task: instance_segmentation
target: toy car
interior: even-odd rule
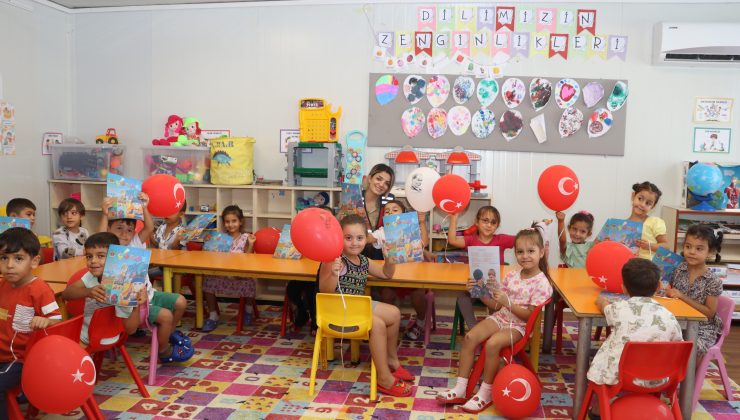
[[[119,143],[116,132],[115,128],[108,128],[105,135],[101,135],[96,137],[95,144],[117,144]]]

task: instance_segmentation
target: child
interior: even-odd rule
[[[21,383],[21,376],[26,347],[34,329],[42,329],[61,321],[61,314],[53,292],[44,280],[34,276],[32,270],[40,264],[40,245],[36,236],[29,230],[22,228],[11,228],[0,234],[0,272],[3,276],[0,280],[0,418],[8,418],[6,403],[6,392]]]
[[[629,220],[643,223],[642,238],[637,243],[639,250],[637,255],[642,258],[651,259],[658,247],[667,247],[666,225],[664,221],[657,217],[649,216],[649,212],[655,207],[662,194],[657,186],[647,181],[632,186],[633,192],[631,196],[632,200],[631,204],[632,208]]]
[[[32,230],[35,224],[36,212],[36,207],[31,200],[24,198],[13,198],[6,204],[6,214],[10,217],[16,217],[30,220]]]
[[[504,348],[510,347],[524,335],[526,323],[532,313],[533,308],[544,303],[552,294],[543,240],[540,231],[534,228],[521,230],[515,237],[515,255],[522,270],[509,272],[502,281],[501,288],[493,291],[493,297],[482,297],[481,301],[494,313],[479,323],[465,335],[459,361],[458,376],[455,387],[438,395],[437,400],[447,404],[459,404],[464,402],[463,410],[469,413],[478,414],[492,404],[491,386],[499,366],[499,353]],[[465,394],[469,376],[475,360],[475,349],[486,339],[486,358],[483,376],[483,381],[477,394],[465,402]],[[472,279],[468,284],[468,291],[477,283]]]
[[[185,202],[179,211],[169,216],[165,217],[163,222],[157,227],[152,236],[152,246],[161,249],[182,249],[184,245],[181,240],[181,232],[184,227],[183,219],[187,206],[187,202]]]
[[[209,276],[204,279],[203,290],[209,312],[209,318],[205,321],[201,330],[205,332],[213,331],[217,327],[219,318],[217,307],[216,295],[236,296],[247,298],[244,313],[244,324],[251,325],[252,318],[252,306],[256,293],[256,283],[254,278],[232,277],[219,277]],[[230,205],[223,210],[221,215],[224,231],[232,237],[233,241],[229,253],[253,253],[253,247],[256,240],[255,235],[248,233],[242,233],[244,217],[242,210],[237,205]]]
[[[626,342],[631,341],[651,342],[656,341],[682,341],[681,329],[673,314],[657,302],[652,297],[660,285],[661,270],[648,259],[632,258],[622,267],[623,289],[630,299],[610,303],[601,295],[595,300],[599,310],[604,313],[607,324],[612,327],[612,331],[596,354],[587,373],[587,379],[597,384],[613,385],[617,383],[618,369],[622,351]],[[598,414],[598,403],[594,397],[591,407],[593,414]]]
[[[101,283],[109,246],[119,244],[119,240],[114,234],[107,232],[101,232],[92,235],[84,245],[84,251],[88,272],[84,274],[81,280],[68,285],[62,293],[62,298],[69,300],[85,299],[84,314],[84,321],[79,340],[84,344],[89,344],[89,337],[88,332],[90,321],[95,310],[111,305],[106,302],[106,292]],[[133,334],[140,323],[139,314],[139,308],[116,306],[116,316],[124,319],[123,323],[127,334]],[[146,291],[143,287],[140,292],[139,302],[146,303]]]
[[[571,216],[568,226],[568,233],[572,242],[566,243],[566,236],[564,226],[565,213],[561,212],[556,212],[556,217],[558,221],[559,244],[562,261],[570,268],[584,268],[586,256],[588,252],[594,245],[594,241],[586,241],[591,236],[595,217],[586,211],[581,211]]]
[[[185,311],[187,302],[183,296],[177,293],[161,292],[153,288],[148,276],[145,283],[149,307],[149,323],[158,325],[159,358],[162,363],[175,362],[182,362],[191,358],[194,352],[191,341],[182,332],[175,330]],[[139,197],[143,204],[144,227],[137,235],[135,231],[136,219],[122,219],[108,220],[110,207],[113,203],[113,199],[107,196],[103,201],[102,208],[101,227],[107,225],[108,231],[117,237],[121,245],[144,249],[146,248],[144,242],[151,235],[153,228],[153,221],[147,207],[149,200],[148,196],[142,192]]]
[[[716,313],[718,301],[717,297],[721,295],[723,290],[722,282],[712,271],[707,268],[706,263],[709,253],[718,251],[721,243],[721,238],[715,237],[713,230],[706,225],[694,224],[687,230],[683,248],[683,254],[685,261],[677,267],[673,274],[670,286],[665,292],[668,297],[680,299],[707,317],[708,321],[699,322],[698,336],[695,342],[698,360],[705,354],[708,348],[714,345],[722,331],[722,320]]]
[[[53,234],[54,259],[59,260],[79,256],[84,254],[84,244],[90,233],[85,228],[81,226],[82,219],[85,215],[85,208],[82,202],[74,198],[67,198],[60,203],[58,209],[58,214],[63,225],[56,230]]]
[[[395,265],[386,261],[383,265],[362,255],[366,242],[366,221],[360,215],[348,215],[340,221],[344,237],[344,247],[342,255],[331,264],[321,264],[319,270],[319,290],[323,293],[337,293],[357,295],[364,295],[368,274],[381,279],[389,279],[393,277]],[[373,316],[369,342],[371,355],[377,370],[377,390],[390,396],[406,397],[412,394],[411,386],[403,381],[414,381],[414,376],[399,364],[397,352],[400,317],[400,312],[397,307],[380,302],[372,301]]]
[[[499,246],[500,264],[504,264],[504,250],[514,247],[515,237],[507,234],[494,234],[500,225],[501,219],[499,211],[494,206],[483,206],[477,211],[475,223],[476,232],[461,238],[456,235],[458,214],[451,215],[448,231],[448,243],[453,246],[459,248],[466,248],[469,246]],[[473,302],[469,293],[465,292],[457,296],[457,305],[465,321],[469,328],[473,328],[477,322],[473,308]]]

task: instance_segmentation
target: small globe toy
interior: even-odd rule
[[[708,203],[713,207],[719,210],[727,208],[728,198],[724,192],[720,189],[720,190],[716,191],[710,195],[710,199]]]
[[[700,203],[692,208],[696,210],[711,211],[717,210],[706,202],[711,200],[711,195],[715,192],[721,189],[723,182],[723,178],[722,173],[718,166],[713,164],[697,163],[690,168],[687,175],[687,185],[689,190]]]

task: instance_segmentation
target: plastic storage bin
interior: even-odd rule
[[[204,184],[210,182],[210,149],[207,147],[179,147],[156,146],[152,147],[143,147],[142,152],[144,159],[144,165],[145,169],[149,175],[162,174],[168,174],[174,176],[184,184]]]
[[[105,181],[108,173],[123,175],[123,160],[125,148],[119,145],[79,144],[61,144],[51,146],[52,160],[52,177],[56,179]]]

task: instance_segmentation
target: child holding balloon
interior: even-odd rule
[[[558,230],[561,259],[569,268],[584,268],[586,256],[588,252],[594,245],[594,241],[586,241],[591,236],[594,222],[594,217],[588,211],[581,211],[571,216],[568,226],[568,233],[571,241],[567,242],[564,224],[565,213],[559,211],[555,213],[558,221]]]
[[[649,212],[654,209],[662,194],[661,190],[654,184],[647,181],[632,186],[633,192],[631,196],[631,213],[628,220],[643,223],[642,235],[641,239],[636,242],[639,248],[637,256],[647,259],[652,259],[653,254],[659,246],[666,248],[668,244],[667,240],[665,223],[660,217],[649,216]]]

